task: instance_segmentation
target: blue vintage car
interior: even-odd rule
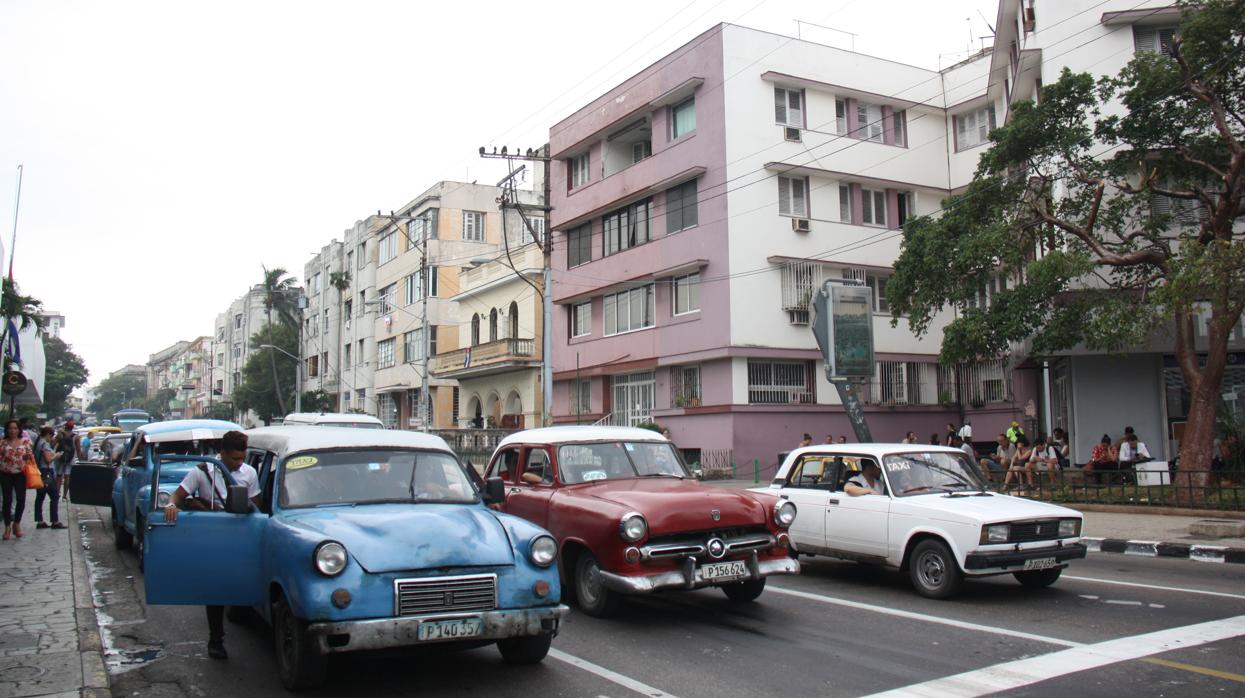
[[[560,602],[556,541],[541,527],[485,506],[504,497],[499,479],[485,485],[459,461],[441,438],[421,433],[332,427],[286,426],[250,430],[247,460],[258,471],[262,502],[257,508],[231,493],[232,511],[185,511],[170,525],[154,518],[147,522],[146,597],[149,604],[186,604],[254,607],[273,627],[279,674],[291,691],[318,685],[326,675],[326,654],[430,643],[496,644],[506,662],[535,664],[544,658],[568,608]]]
[[[156,485],[155,507],[163,507],[169,499],[193,464],[184,462],[170,463],[161,468],[158,484],[152,477],[158,456],[169,454],[215,454],[219,447],[219,440],[227,431],[243,429],[232,421],[193,419],[146,423],[135,430],[126,445],[119,474],[112,484],[111,503],[111,518],[116,545],[120,548],[135,547],[139,558],[140,570],[145,564],[145,523],[152,505],[152,486]]]

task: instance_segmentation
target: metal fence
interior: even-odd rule
[[[700,449],[698,462],[688,464],[694,469],[698,467],[701,473],[702,479],[729,479],[735,477],[735,467],[733,449]]]
[[[464,461],[469,461],[481,470],[486,466],[498,444],[502,439],[516,431],[511,429],[438,429],[427,432],[444,439],[452,450]]]
[[[1109,471],[1086,473],[1078,468],[1058,471],[1055,484],[1051,484],[1048,473],[1034,473],[1035,482],[1033,486],[1014,489],[1009,493],[1055,502],[1129,505],[1239,511],[1245,510],[1245,470],[1223,470],[1208,472],[1205,485],[1196,483],[1195,473],[1187,471]]]

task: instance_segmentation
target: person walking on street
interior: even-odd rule
[[[56,469],[56,475],[60,484],[62,498],[68,499],[70,483],[71,470],[75,461],[78,448],[77,437],[74,433],[74,422],[67,421],[58,435],[57,450],[62,454]]]
[[[60,490],[55,474],[55,465],[61,454],[55,450],[52,443],[55,436],[55,430],[50,427],[42,427],[34,445],[35,460],[44,483],[44,488],[36,492],[34,515],[37,529],[51,528],[62,529],[66,526],[59,521],[59,508]],[[46,498],[48,503],[50,525],[43,520],[43,503]]]
[[[33,451],[23,435],[16,419],[6,421],[4,438],[0,442],[0,485],[2,489],[4,529],[2,538],[6,541],[12,536],[22,538],[20,523],[24,512],[27,486],[23,469],[27,461],[33,458]]]

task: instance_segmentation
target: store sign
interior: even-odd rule
[[[8,396],[16,396],[25,392],[28,386],[28,380],[21,372],[15,371],[9,371],[3,374],[2,382],[0,382],[0,392]]]
[[[872,327],[872,288],[862,285],[849,285],[827,281],[816,292],[810,305],[811,325],[825,361],[827,378],[832,381],[839,379],[868,379],[874,375],[874,353]]]

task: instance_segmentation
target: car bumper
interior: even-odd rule
[[[602,584],[607,588],[621,593],[636,594],[643,594],[665,589],[691,589],[761,579],[773,575],[793,575],[799,573],[800,567],[799,562],[789,557],[764,560],[759,560],[754,554],[746,560],[748,576],[740,579],[726,580],[704,580],[697,577],[694,558],[686,558],[679,570],[674,570],[648,575],[621,575],[604,571],[599,572]]]
[[[990,570],[1015,571],[1011,568],[1023,568],[1025,561],[1053,557],[1058,565],[1073,559],[1085,558],[1087,554],[1087,546],[1077,543],[1052,547],[1035,548],[1016,551],[979,552],[967,554],[964,565],[965,570],[970,572]]]
[[[391,618],[367,620],[310,623],[306,631],[322,653],[350,652],[422,644],[461,641],[468,642],[498,640],[516,637],[556,634],[561,620],[569,611],[568,607],[561,604],[557,606],[428,616]],[[418,640],[419,625],[424,622],[476,617],[482,620],[482,634],[473,637],[430,640]]]

